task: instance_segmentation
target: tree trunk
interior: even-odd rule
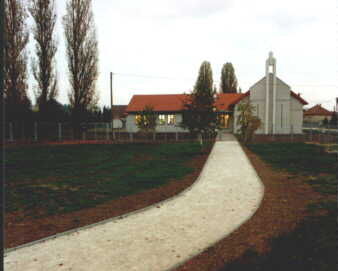
[[[198,133],[198,140],[201,146],[202,144],[203,146],[203,141],[202,134],[200,133]]]

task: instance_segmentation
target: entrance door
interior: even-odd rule
[[[230,127],[229,128],[230,124],[229,126],[230,122],[230,115],[226,113],[223,113],[219,115],[220,124],[220,128],[223,129],[229,129]]]

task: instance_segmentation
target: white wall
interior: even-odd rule
[[[156,132],[187,132],[189,131],[180,127],[179,126],[182,120],[182,114],[178,113],[177,113],[173,115],[177,116],[176,117],[176,124],[174,125],[161,125],[158,123],[156,127]],[[135,122],[135,120],[136,114],[128,114],[127,118],[126,119],[126,131],[129,132],[136,132],[139,130]]]
[[[290,124],[293,128],[293,133],[298,133],[296,134],[302,133],[303,117],[303,104],[293,97],[291,99],[291,122]]]
[[[117,128],[122,128],[123,126],[123,125],[122,121],[118,119],[114,119],[113,121],[113,125],[114,129]]]
[[[293,133],[302,133],[303,114],[302,110],[303,106],[297,99],[293,98],[290,94],[290,88],[288,85],[278,78],[276,78],[277,87],[276,88],[276,107],[275,130],[276,134],[286,134],[291,133],[291,127],[293,127]],[[266,95],[266,81],[264,77],[255,84],[250,88],[250,100],[257,110],[258,107],[258,113],[256,110],[256,115],[260,118],[262,122],[262,126],[255,132],[258,134],[264,133],[265,121],[265,113],[266,105],[265,101]],[[272,103],[273,94],[272,89],[272,74],[270,74],[271,78],[270,77],[269,108],[269,131],[272,131],[273,112]]]

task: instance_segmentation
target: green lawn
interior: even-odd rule
[[[313,213],[303,221],[294,231],[281,235],[274,239],[270,240],[271,251],[265,255],[261,255],[251,248],[240,258],[228,264],[221,270],[234,271],[244,270],[277,271],[293,270],[322,271],[329,271],[336,270],[338,246],[337,245],[337,184],[338,186],[337,175],[338,166],[335,156],[331,154],[324,153],[320,146],[301,143],[271,143],[267,144],[252,144],[247,147],[277,170],[285,170],[297,176],[307,176],[307,181],[317,191],[325,195],[326,199],[319,202],[308,204],[308,210]],[[317,210],[326,210],[328,214],[319,216],[315,214]]]
[[[6,212],[21,210],[31,211],[34,216],[34,208],[43,208],[47,211],[44,215],[69,212],[91,207],[109,200],[166,184],[170,179],[179,179],[194,170],[186,165],[189,160],[203,152],[199,145],[194,143],[182,143],[180,144],[163,144],[157,145],[135,144],[109,145],[77,145],[20,147],[6,150],[4,163],[6,171]]]

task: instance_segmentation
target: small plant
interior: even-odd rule
[[[154,132],[156,128],[156,126],[157,116],[153,109],[153,106],[149,105],[146,105],[144,109],[136,118],[136,124],[138,128],[139,128],[141,132],[146,133]]]
[[[240,113],[237,120],[240,126],[239,130],[240,134],[240,138],[244,143],[248,143],[252,141],[252,138],[254,133],[261,125],[261,121],[258,117],[253,115],[253,113],[255,109],[253,105],[249,102],[243,102],[239,104],[238,109]]]

